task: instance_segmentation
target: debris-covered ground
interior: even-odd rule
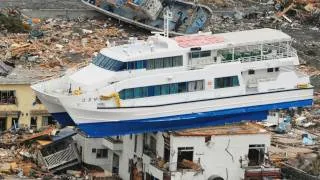
[[[8,66],[20,66],[24,68],[35,69],[39,68],[48,71],[52,74],[59,74],[69,68],[88,61],[102,48],[115,41],[127,40],[131,36],[143,38],[151,34],[146,31],[108,18],[100,19],[86,19],[80,18],[75,20],[57,19],[47,19],[29,18],[23,15],[18,11],[3,8],[0,12],[0,59]],[[214,13],[211,20],[211,25],[206,29],[216,33],[261,28],[266,27],[280,29],[294,37],[293,45],[297,50],[301,63],[300,70],[312,76],[311,80],[316,89],[320,89],[320,4],[319,0],[308,1],[300,0],[296,1],[266,0],[255,1],[249,0],[200,0],[199,2],[209,5]],[[316,176],[320,174],[319,138],[320,134],[320,94],[315,93],[315,104],[313,108],[301,112],[299,111],[282,112],[281,123],[277,123],[268,128],[273,133],[272,146],[269,150],[270,160],[274,165],[289,164],[294,167]],[[7,132],[0,137],[0,173],[17,177],[55,177],[52,173],[44,168],[39,167],[35,161],[25,155],[32,155],[38,148],[34,146],[30,146],[23,140],[26,134],[33,135],[26,132],[19,134]],[[70,171],[71,176],[79,176],[80,171]]]
[[[13,13],[15,14],[6,16],[14,18],[20,17],[25,30],[20,33],[13,33],[9,32],[10,29],[0,31],[0,60],[5,61],[6,64],[15,65],[13,66],[21,65],[28,68],[37,67],[45,68],[50,71],[58,72],[66,70],[66,69],[88,61],[92,58],[94,54],[111,43],[126,40],[131,36],[137,36],[141,38],[146,37],[146,31],[138,31],[132,26],[126,24],[124,25],[111,19],[97,20],[82,19],[80,18],[76,20],[54,19],[45,19],[31,18],[29,19],[19,13]],[[8,10],[2,10],[3,14],[8,14]]]
[[[245,30],[261,28],[271,28],[280,29],[294,38],[293,45],[298,52],[299,58],[302,65],[307,65],[302,67],[306,73],[312,76],[311,80],[316,89],[320,89],[320,72],[317,70],[320,69],[320,19],[320,0],[308,1],[288,1],[276,0],[278,1],[266,0],[255,1],[247,0],[233,0],[229,1],[221,0],[203,0],[202,2],[207,3],[210,5],[214,12],[209,29],[214,33],[229,32],[240,30]]]

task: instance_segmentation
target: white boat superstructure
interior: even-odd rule
[[[103,49],[88,66],[68,75],[52,80],[40,83],[33,86],[39,97],[52,113],[61,113],[61,123],[69,115],[77,125],[92,136],[100,136],[191,127],[209,124],[218,124],[243,120],[257,120],[265,118],[268,110],[295,107],[308,106],[312,104],[313,90],[308,77],[298,72],[294,67],[300,63],[296,51],[291,45],[291,37],[280,31],[271,29],[260,29],[255,30],[218,34],[199,34],[169,38],[158,35],[152,36],[146,41],[142,41],[132,38],[128,44]]]

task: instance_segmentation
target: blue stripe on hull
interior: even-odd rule
[[[126,120],[115,122],[87,123],[79,124],[78,127],[90,137],[101,137],[118,135],[122,135],[134,133],[140,133],[158,131],[173,130],[177,130],[181,129],[202,127],[206,126],[210,126],[223,125],[227,123],[232,123],[239,122],[245,120],[261,121],[267,118],[268,111],[274,109],[286,109],[292,107],[298,107],[311,106],[313,101],[312,99],[289,102],[263,105],[229,109],[216,111],[196,113],[187,114],[164,117],[146,119],[132,120]]]
[[[52,115],[54,119],[58,121],[60,125],[65,126],[75,126],[75,123],[74,122],[67,112],[61,112],[57,113],[51,113],[51,115]]]

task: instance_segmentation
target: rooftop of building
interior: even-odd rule
[[[47,69],[33,67],[29,69],[21,66],[18,66],[14,68],[13,69],[7,76],[0,76],[0,83],[1,85],[10,84],[31,84],[37,81],[53,76],[58,73],[54,72],[52,72]]]
[[[268,133],[268,131],[264,129],[259,125],[254,123],[241,123],[237,124],[233,124],[222,126],[213,126],[201,128],[187,129],[188,130],[174,131],[173,134],[175,136],[212,136],[231,135],[239,135],[258,134],[264,134]]]

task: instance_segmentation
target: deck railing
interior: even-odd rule
[[[297,52],[293,47],[289,46],[287,47],[283,46],[267,45],[262,46],[266,49],[269,49],[269,52],[263,52],[259,55],[243,57],[236,58],[235,59],[233,54],[233,59],[223,60],[221,60],[221,63],[235,62],[239,61],[242,63],[258,61],[270,60],[286,58],[291,57],[295,57],[297,56]]]
[[[255,53],[255,55],[239,57],[236,56],[234,51],[230,49],[230,52],[226,54],[228,54],[228,59],[221,59],[221,63],[239,62],[242,63],[261,61],[280,59],[293,57],[297,57],[297,51],[291,46],[284,44],[280,44],[282,45],[263,45],[263,50],[258,51],[258,53]],[[202,68],[207,65],[213,64],[217,63],[217,61],[213,59],[210,58],[198,60],[190,60],[189,63],[188,67],[193,69]],[[222,56],[221,52],[218,51],[218,56]]]

